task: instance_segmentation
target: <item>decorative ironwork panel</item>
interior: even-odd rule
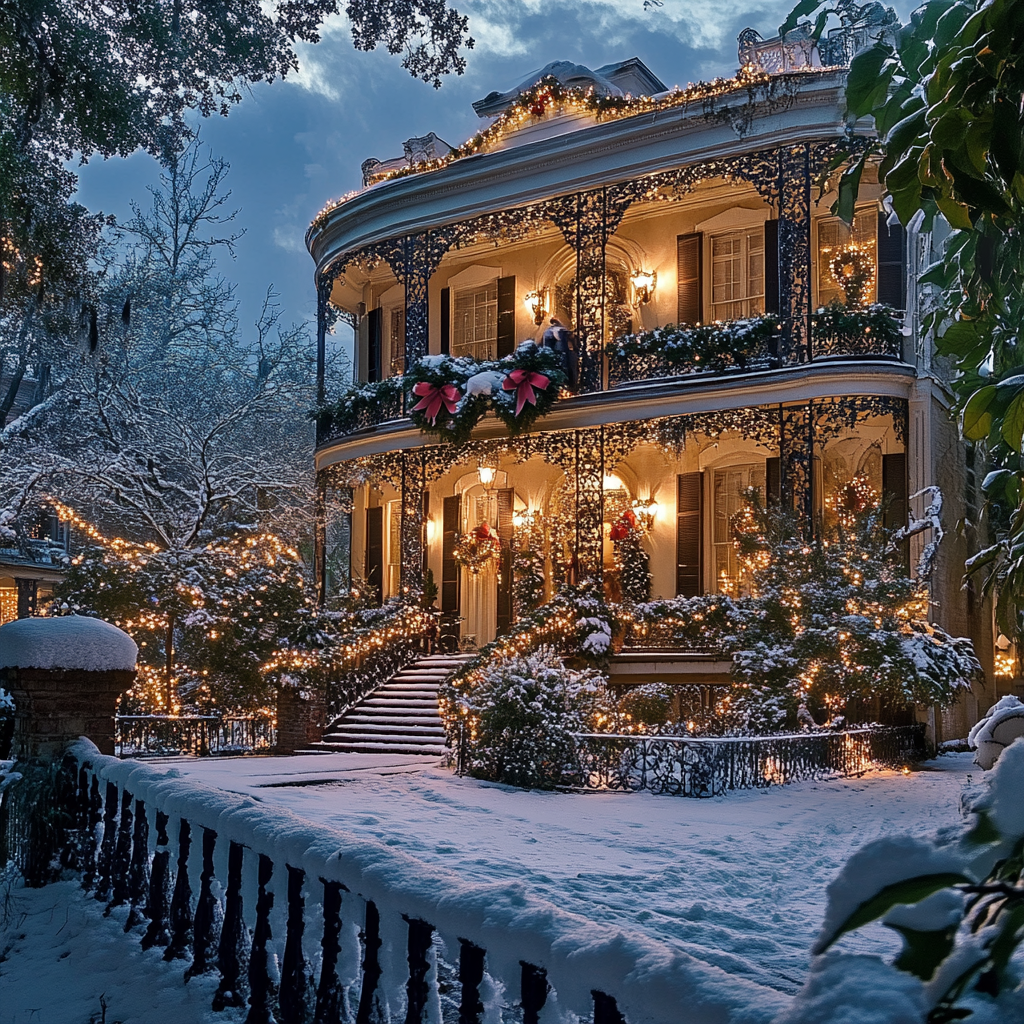
[[[778,209],[779,213],[778,230],[780,299],[779,313],[787,323],[789,331],[788,348],[783,357],[788,362],[799,362],[808,359],[809,323],[811,296],[811,160],[809,143],[783,148],[778,151]]]
[[[423,591],[424,526],[424,494],[426,487],[425,458],[422,450],[405,451],[402,456],[401,514],[401,551],[400,584],[403,597],[409,600],[416,600]]]
[[[782,493],[784,502],[795,510],[799,517],[811,529],[813,525],[814,495],[813,490],[813,465],[815,433],[813,403],[781,406],[779,442]]]
[[[576,493],[576,555],[579,582],[589,579],[601,580],[603,571],[603,490],[604,472],[603,429],[599,427],[575,431],[576,458],[575,463]]]
[[[828,398],[816,400],[814,404],[814,434],[816,443],[821,444],[855,429],[860,422],[875,417],[889,417],[892,423],[895,440],[905,448],[907,441],[909,414],[909,406],[906,399],[892,396],[880,396],[860,395]]]

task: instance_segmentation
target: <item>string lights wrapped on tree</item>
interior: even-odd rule
[[[614,556],[623,602],[631,605],[649,601],[651,594],[650,558],[643,544],[644,530],[634,510],[630,508],[625,510],[616,522],[611,526],[609,535],[614,547]]]

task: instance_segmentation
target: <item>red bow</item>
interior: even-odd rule
[[[543,374],[522,369],[517,369],[510,372],[506,377],[502,385],[504,390],[511,391],[516,391],[516,405],[515,416],[519,416],[525,404],[537,405],[535,388],[541,390],[546,390],[550,382],[549,378]]]
[[[455,413],[458,401],[463,397],[461,393],[453,384],[436,385],[425,382],[421,382],[414,385],[412,390],[414,395],[419,396],[421,400],[413,407],[413,411],[424,411],[425,416],[431,424],[435,424],[443,404],[450,415]]]

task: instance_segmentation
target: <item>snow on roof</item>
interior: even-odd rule
[[[131,637],[120,629],[100,619],[75,615],[52,617],[26,618],[15,620],[0,627],[0,668],[75,669],[87,671],[132,671],[135,667],[138,649]]]

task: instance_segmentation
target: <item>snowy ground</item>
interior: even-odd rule
[[[417,858],[475,881],[518,881],[538,897],[596,921],[646,933],[734,974],[792,993],[804,981],[810,947],[823,915],[825,887],[851,852],[874,837],[897,833],[927,834],[957,821],[959,797],[970,776],[980,784],[980,773],[962,753],[943,757],[909,775],[885,771],[854,780],[801,784],[704,801],[636,794],[530,794],[458,778],[420,758],[341,755],[284,758],[174,759],[173,768],[205,782],[392,845]],[[0,937],[0,991],[0,1024],[100,1021],[99,994],[106,992],[108,1023],[231,1021],[207,1012],[211,987],[200,979],[181,987],[179,965],[163,965],[157,952],[145,954],[110,920],[100,921],[101,905],[77,896],[71,882],[36,892],[14,891],[12,920]],[[842,942],[850,952],[865,948],[869,931]]]
[[[853,851],[877,836],[899,833],[927,834],[958,820],[959,796],[970,774],[977,784],[981,776],[968,754],[943,756],[915,773],[877,772],[859,779],[794,785],[739,793],[708,801],[642,794],[559,794],[521,791],[457,777],[418,758],[341,755],[271,759],[191,760],[175,767],[208,783],[287,808],[299,815],[376,838],[473,881],[514,880],[563,909],[625,928],[639,928],[725,970],[791,993],[802,983],[825,904],[825,887]]]

